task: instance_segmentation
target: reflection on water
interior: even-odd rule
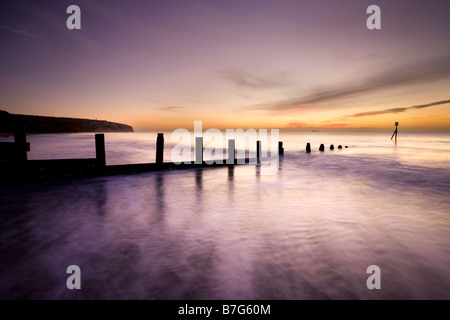
[[[309,132],[291,133],[281,132],[280,136],[287,154],[298,153],[304,153],[307,142],[311,143],[313,153],[317,153],[320,144],[325,144],[325,153],[330,152],[361,157],[382,157],[408,165],[418,165],[422,166],[446,168],[450,167],[450,133],[420,133],[413,134],[400,132],[398,145],[390,140],[391,133],[328,133],[324,132],[314,133]],[[95,145],[94,134],[84,133],[80,134],[36,135],[28,136],[27,140],[31,143],[31,149],[28,155],[28,159],[91,158],[95,157]],[[156,154],[156,141],[157,133],[139,133],[105,133],[106,160],[108,165],[139,163],[148,163],[155,162]],[[166,132],[165,138],[164,161],[171,161],[171,150],[179,141],[171,141],[171,132]],[[226,147],[227,143],[218,141],[209,142],[207,138],[204,143],[205,148],[217,147],[219,151]],[[220,154],[211,158],[206,155],[205,160],[226,158]],[[256,146],[247,146],[253,156]],[[339,144],[350,147],[346,149],[337,150]],[[0,141],[9,141],[13,138],[0,137]],[[328,150],[331,144],[335,145],[336,149],[332,151]],[[263,151],[267,149],[263,144]]]
[[[440,166],[418,165],[417,158],[409,165],[382,147],[360,147],[373,151],[363,155],[353,148],[340,152],[304,153],[304,147],[289,151],[285,142],[285,156],[276,175],[261,175],[261,165],[255,165],[160,172],[1,187],[0,200],[1,223],[0,228],[0,299],[231,299],[450,299],[450,215],[450,170]],[[80,266],[82,275],[82,290],[71,291],[66,288],[66,267],[73,264]],[[381,290],[369,290],[366,286],[368,265],[378,265],[381,269]],[[404,155],[412,151],[396,150]]]

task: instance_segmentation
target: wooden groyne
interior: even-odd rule
[[[27,160],[27,152],[30,151],[30,144],[26,140],[26,136],[25,131],[23,127],[17,127],[14,131],[14,142],[0,142],[0,161],[12,163],[20,163]]]
[[[0,183],[23,181],[30,181],[65,178],[86,177],[121,174],[127,174],[166,170],[178,170],[200,168],[212,168],[252,163],[257,164],[263,162],[261,144],[260,140],[256,141],[256,155],[253,159],[248,157],[237,159],[236,154],[236,143],[235,139],[228,140],[227,159],[203,160],[203,137],[195,137],[195,158],[191,161],[183,161],[182,163],[164,162],[164,134],[158,132],[156,142],[156,157],[154,163],[150,163],[115,165],[106,165],[105,139],[104,134],[95,134],[95,144],[96,158],[44,160],[27,160],[27,153],[30,149],[30,144],[26,140],[25,131],[21,128],[15,131],[14,142],[0,142]],[[278,141],[278,155],[284,155],[283,141]],[[311,143],[306,144],[306,153],[311,153]],[[322,153],[325,149],[324,143],[318,148]],[[334,150],[334,145],[330,145],[330,150]],[[340,144],[337,149],[343,149]]]
[[[26,142],[26,137],[24,131],[19,131],[14,142],[0,143],[0,183],[8,182],[46,180],[51,179],[101,176],[106,175],[138,173],[165,170],[177,170],[212,167],[211,168],[253,163],[259,163],[261,154],[261,142],[257,140],[257,153],[256,158],[236,158],[235,141],[234,139],[228,141],[228,155],[226,159],[205,161],[203,158],[203,137],[196,137],[195,142],[195,159],[192,161],[183,161],[182,163],[166,162],[163,161],[164,147],[164,138],[163,133],[158,133],[156,143],[156,158],[154,163],[131,164],[119,165],[106,165],[106,160],[105,141],[104,134],[95,134],[95,144],[96,158],[41,160],[27,160],[27,152],[30,151],[30,144]],[[279,154],[283,154],[282,141],[279,145]]]

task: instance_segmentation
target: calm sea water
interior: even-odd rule
[[[450,134],[400,134],[397,146],[390,139],[390,133],[320,133],[281,133],[285,151],[276,174],[264,175],[264,165],[244,165],[231,168],[213,168],[169,171],[95,178],[20,184],[0,187],[0,271],[0,298],[5,299],[450,299]],[[31,144],[30,159],[95,157],[94,134],[29,135]],[[156,133],[117,133],[105,135],[108,164],[154,162]],[[66,269],[70,264],[81,267],[81,290],[68,290]],[[368,290],[366,268],[375,264],[381,269],[381,289]],[[175,144],[166,132],[166,161],[170,160],[170,150]],[[341,150],[329,151],[329,144],[349,146]],[[312,154],[304,152],[307,141],[312,144]],[[318,152],[320,142],[326,145],[326,152]]]

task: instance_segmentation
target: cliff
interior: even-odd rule
[[[40,116],[15,114],[11,114],[5,111],[0,110],[0,133],[9,133],[13,132],[15,127],[20,126],[25,127],[26,133],[67,133],[90,132],[134,132],[133,127],[125,124],[110,122],[103,120],[97,120],[73,118]]]

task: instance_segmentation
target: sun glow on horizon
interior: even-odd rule
[[[96,1],[78,0],[83,22],[80,30],[67,30],[66,24],[68,0],[45,5],[21,0],[4,4],[0,13],[3,21],[0,31],[2,38],[0,85],[1,108],[11,113],[96,119],[100,119],[132,125],[137,131],[191,128],[195,120],[201,120],[206,127],[222,129],[231,128],[277,128],[285,130],[390,130],[393,122],[399,121],[406,130],[450,130],[450,109],[448,90],[450,86],[450,54],[448,4],[438,3],[423,10],[422,4],[408,1],[380,1],[383,22],[380,30],[369,30],[366,26],[366,3],[356,0],[343,2],[329,1],[258,1],[258,8],[250,4],[232,0],[225,3],[211,1],[144,3],[134,6],[116,2],[106,4]]]

